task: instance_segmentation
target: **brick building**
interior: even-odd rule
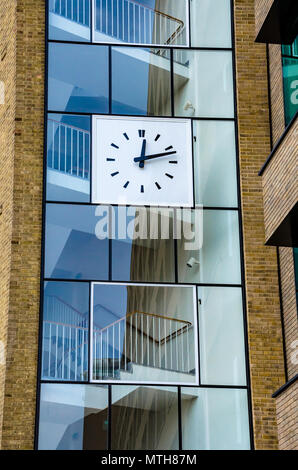
[[[297,449],[297,273],[297,166],[298,10],[296,1],[262,0],[142,0],[0,0],[0,437],[1,449]],[[186,236],[178,238],[179,224],[194,234],[203,232],[202,243],[187,249]],[[160,239],[151,235],[162,223],[169,222],[168,236]],[[133,236],[149,225],[150,235],[144,238]],[[99,231],[106,226],[106,237]]]

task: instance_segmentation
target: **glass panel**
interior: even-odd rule
[[[233,83],[232,53],[228,51],[193,51],[180,49],[182,50],[174,50],[174,90],[175,116],[204,117],[234,118]]]
[[[157,0],[159,1],[151,0],[95,0],[95,23],[94,40],[99,42],[108,43],[115,43],[119,42],[123,43],[153,45],[188,45],[188,0]]]
[[[164,383],[197,383],[197,354],[196,350],[197,338],[195,291],[193,287],[155,285],[151,286],[137,285],[121,285],[93,284],[93,379],[114,381]]]
[[[240,255],[238,213],[237,211],[214,210],[200,210],[192,211],[192,220],[189,229],[189,233],[196,233],[203,230],[203,236],[201,242],[198,247],[193,247],[193,243],[189,243],[184,235],[178,242],[178,268],[179,282],[201,283],[224,284],[241,284]]]
[[[88,381],[88,352],[89,316],[89,285],[85,283],[57,282],[46,282],[44,290],[43,326],[42,339],[42,378],[46,380]]]
[[[69,41],[90,41],[90,27],[91,23],[90,16],[91,9],[90,0],[49,0],[49,39]]]
[[[203,47],[207,47],[228,48],[232,47],[231,40],[231,25],[230,0],[191,0],[191,38],[192,46]]]
[[[41,401],[40,406],[38,446],[39,450],[107,450],[108,388],[105,386],[97,386],[61,384],[41,384]]]
[[[243,319],[242,292],[240,288],[206,287],[199,287],[198,292],[199,304],[198,309],[199,313],[200,351],[200,363],[201,383],[211,385],[246,385],[245,349],[244,342]]]
[[[294,116],[298,110],[298,58],[282,58],[283,66],[283,75],[284,95],[285,113],[285,117],[286,125],[288,125],[291,120]]]
[[[84,202],[89,202],[90,198],[90,117],[52,114],[48,116],[47,143],[47,199],[55,201]]]
[[[171,115],[171,90],[170,67],[170,51],[165,49],[125,48],[113,48],[112,53],[112,113],[117,114],[144,115],[164,115],[166,116]]]
[[[250,449],[250,443],[247,394],[247,390],[225,389],[182,388],[181,393],[183,450],[243,450]]]
[[[96,207],[84,205],[80,205],[48,204],[46,211],[46,232],[45,255],[45,277],[49,278],[86,279],[96,279],[103,280],[108,279],[108,271],[109,243],[108,238],[103,239],[99,239],[96,234],[96,226],[100,221],[96,213]]]
[[[178,395],[176,387],[150,387],[128,386],[112,386],[112,450],[174,450],[178,449]]]
[[[109,85],[108,84],[108,48],[89,45],[78,45],[49,43],[49,74],[48,105],[50,110],[73,112],[100,113],[108,113],[108,108]]]
[[[193,131],[195,139],[194,146],[195,187],[196,203],[211,207],[237,207],[238,203],[237,190],[235,131],[234,123],[227,121],[193,121]]]
[[[115,280],[129,281],[164,282],[174,282],[175,278],[174,255],[173,224],[173,210],[169,209],[129,208],[123,207],[113,208],[115,232],[112,243],[112,278]]]

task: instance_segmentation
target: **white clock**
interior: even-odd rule
[[[161,118],[146,118],[107,116],[93,116],[92,199],[92,203],[128,205],[139,205],[192,207],[194,203],[193,188],[193,173],[191,121],[187,119]]]

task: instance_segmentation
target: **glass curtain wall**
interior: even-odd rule
[[[250,409],[250,391],[247,373],[244,275],[241,246],[241,218],[238,181],[232,13],[231,0],[48,0],[48,50],[45,170],[43,303],[39,385],[39,420],[37,424],[37,449],[100,449],[118,450],[247,449],[251,448]],[[94,115],[133,117],[184,118],[191,124],[194,206],[188,209],[177,207],[108,206],[92,204]],[[104,156],[113,165],[113,154]]]
[[[282,57],[283,73],[284,95],[285,121],[287,126],[291,120],[294,116],[298,110],[298,36],[295,40],[291,45],[282,45]]]

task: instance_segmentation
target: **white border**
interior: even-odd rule
[[[89,361],[89,373],[90,383],[115,384],[148,385],[193,386],[199,386],[199,362],[198,358],[199,356],[198,333],[198,311],[196,286],[181,284],[162,284],[154,283],[150,284],[144,283],[135,283],[123,282],[119,283],[109,282],[91,282],[90,323],[89,327],[90,331],[90,338]],[[178,288],[176,287],[190,288],[193,290],[194,324],[194,333],[195,355],[195,377],[194,382],[161,382],[139,381],[125,381],[109,379],[111,380],[97,380],[93,379],[93,318],[94,296],[94,286],[97,285],[133,286],[158,287],[171,287]]]
[[[95,0],[92,0],[92,7],[91,32],[91,43],[98,44],[108,44],[112,46],[120,46],[118,45],[127,46],[142,46],[145,48],[150,47],[155,48],[155,47],[159,48],[170,49],[184,49],[190,47],[190,4],[189,0],[186,0],[186,38],[187,40],[185,45],[171,45],[171,46],[163,44],[138,43],[133,43],[121,41],[119,39],[115,39],[115,41],[108,42],[95,41],[94,36],[95,38],[95,11],[96,9]]]
[[[153,121],[157,122],[159,121],[173,123],[187,123],[189,136],[188,150],[190,161],[191,172],[190,181],[191,192],[190,197],[190,204],[184,205],[178,202],[170,205],[166,204],[161,204],[153,203],[149,205],[152,207],[159,207],[163,208],[166,207],[170,208],[175,207],[192,208],[195,206],[194,183],[194,157],[192,120],[188,118],[179,118],[167,117],[163,118],[159,117],[138,116],[114,115],[104,115],[92,114],[92,167],[91,176],[92,180],[91,200],[91,204],[96,205],[102,204],[103,205],[111,205],[115,204],[107,201],[94,202],[95,196],[94,188],[96,187],[95,182],[95,176],[97,173],[97,157],[96,159],[97,151],[97,139],[96,124],[97,120],[116,120],[139,121]],[[130,201],[121,205],[127,206],[141,206],[140,201]],[[120,206],[121,204],[115,203]]]

